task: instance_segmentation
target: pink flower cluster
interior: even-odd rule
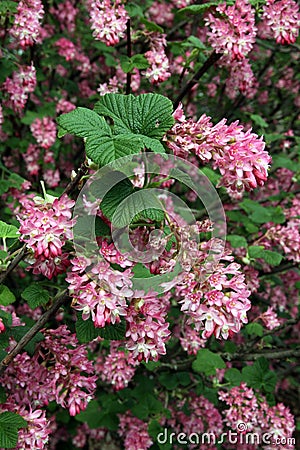
[[[135,372],[135,368],[138,364],[136,360],[133,359],[131,355],[123,350],[119,350],[111,341],[111,346],[110,351],[108,355],[104,357],[101,356],[97,358],[95,365],[95,369],[96,373],[99,373],[100,377],[103,381],[112,385],[115,390],[120,390],[125,388],[134,376]],[[118,345],[122,345],[122,342],[116,344]]]
[[[56,199],[51,203],[44,202],[40,204],[36,204],[32,201],[27,201],[25,211],[18,218],[21,225],[19,231],[21,235],[20,240],[24,242],[31,253],[30,261],[32,263],[33,274],[42,274],[50,279],[59,273],[65,272],[66,268],[69,264],[68,253],[62,251],[65,241],[72,238],[72,229],[73,225],[71,208],[74,206],[74,201],[69,199],[65,194]]]
[[[122,316],[126,316],[127,304],[126,299],[132,297],[133,293],[131,289],[132,284],[131,279],[133,274],[129,268],[122,272],[113,270],[108,262],[104,261],[100,261],[90,269],[86,270],[90,264],[89,260],[83,257],[72,259],[72,271],[68,274],[66,279],[69,284],[69,291],[73,298],[72,306],[78,311],[81,311],[83,320],[87,320],[91,316],[94,323],[95,327],[103,327],[108,324],[112,324],[119,323]]]
[[[221,53],[224,54],[228,63],[232,60],[238,59],[243,59],[251,50],[255,41],[256,33],[257,30],[255,26],[255,12],[250,3],[246,0],[236,0],[233,6],[227,6],[225,2],[217,6],[214,14],[210,12],[205,19],[205,23],[210,29],[207,34],[209,42],[217,53]]]
[[[28,409],[47,406],[49,402],[54,401],[63,407],[68,409],[71,416],[74,416],[86,408],[88,403],[91,399],[96,388],[96,382],[97,376],[93,375],[94,371],[93,364],[87,357],[87,351],[84,345],[79,345],[75,334],[71,333],[64,324],[55,330],[48,330],[44,332],[45,340],[40,343],[37,351],[32,358],[26,353],[19,354],[5,372],[3,379],[8,395],[5,405],[8,410],[13,410],[15,403]]]
[[[247,425],[247,432],[254,432],[260,435],[264,433],[270,433],[273,438],[284,438],[287,444],[275,446],[278,450],[289,449],[294,449],[293,445],[288,444],[287,440],[295,430],[294,419],[289,409],[281,403],[270,407],[264,398],[257,399],[252,388],[248,388],[245,383],[241,383],[240,386],[234,387],[228,392],[219,391],[219,396],[220,400],[224,401],[229,408],[224,411],[225,423],[232,429],[241,433],[239,426],[240,422]]]
[[[194,392],[190,392],[187,397],[187,400],[180,401],[175,406],[172,418],[167,422],[171,425],[173,430],[177,432],[178,436],[182,432],[186,434],[186,436],[199,435],[199,436],[203,433],[214,433],[215,436],[221,436],[223,429],[222,417],[217,408],[207,399],[203,396],[196,396]],[[188,446],[190,449],[215,450],[218,448],[209,443],[202,442],[200,446],[196,442],[192,443],[192,439]],[[185,414],[186,409],[189,409],[189,414]]]
[[[124,440],[124,446],[125,450],[146,450],[152,446],[153,442],[150,437],[148,433],[148,424],[137,418],[133,416],[129,412],[119,416],[120,421],[119,426],[118,433]]]
[[[51,147],[55,143],[56,139],[56,125],[54,121],[51,117],[43,117],[42,119],[36,118],[29,127],[34,137],[38,143],[41,147],[47,149]]]
[[[131,299],[130,305],[127,312],[126,319],[127,324],[126,339],[126,347],[131,353],[133,358],[139,361],[143,360],[147,362],[150,360],[158,361],[159,355],[166,355],[166,350],[165,343],[169,340],[171,333],[168,328],[169,324],[166,320],[167,313],[170,305],[167,296],[157,298],[156,293],[147,293],[147,297],[143,292],[135,292],[135,298]]]
[[[26,49],[28,47],[34,45],[38,41],[41,31],[41,22],[43,18],[44,14],[44,10],[43,5],[41,0],[21,0],[18,5],[16,14],[13,26],[10,30],[11,36],[19,43],[22,49]]]
[[[263,9],[260,26],[264,38],[274,38],[278,44],[291,44],[295,42],[299,34],[300,22],[300,18],[299,5],[293,0],[266,0],[266,2],[263,6],[262,11]]]
[[[28,99],[29,94],[35,90],[36,84],[36,72],[35,68],[32,64],[31,66],[24,66],[20,67],[19,71],[12,74],[12,78],[6,78],[6,81],[3,83],[2,88],[5,92],[7,99],[4,100],[3,104],[8,107],[13,109],[14,112],[20,113],[25,106]]]
[[[74,6],[75,0],[66,0],[60,3],[59,3],[54,7],[50,7],[50,13],[58,19],[62,30],[71,33],[75,32],[75,20],[79,10]]]
[[[145,57],[146,57],[150,65],[150,67],[146,70],[145,75],[149,80],[152,84],[157,84],[167,80],[171,75],[169,68],[169,61],[167,57],[165,52],[165,48],[167,44],[166,39],[166,35],[155,32],[147,33],[147,37],[149,41],[150,50],[145,53]]]
[[[92,0],[88,2],[91,26],[94,38],[103,42],[108,46],[116,45],[120,39],[124,37],[124,32],[126,28],[127,21],[129,17],[124,6],[120,0],[111,1],[111,0]]]
[[[245,58],[239,61],[233,61],[230,66],[230,72],[229,76],[226,80],[226,84],[225,91],[226,95],[231,99],[235,99],[239,93],[243,94],[247,98],[253,98],[257,91],[258,83],[254,75],[250,64],[247,58]]]
[[[211,118],[203,114],[196,123],[191,119],[186,120],[181,104],[175,112],[174,116],[177,122],[167,134],[165,138],[167,146],[172,150],[175,155],[187,159],[192,152],[205,163],[211,161],[214,169],[219,169],[222,176],[218,186],[225,186],[230,194],[236,196],[240,195],[245,190],[250,191],[258,186],[262,186],[267,179],[268,169],[271,159],[268,153],[264,151],[265,145],[262,137],[260,138],[250,130],[243,132],[243,126],[237,121],[227,125],[225,118],[214,126],[212,125]]]

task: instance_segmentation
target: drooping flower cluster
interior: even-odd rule
[[[291,44],[295,42],[299,34],[300,24],[300,18],[299,5],[293,0],[266,0],[266,2],[263,6],[262,20],[258,28],[262,31],[264,38],[274,38],[278,44]]]
[[[225,186],[230,194],[237,196],[245,190],[249,191],[257,187],[263,185],[267,178],[267,173],[271,158],[268,153],[264,150],[265,144],[262,137],[260,138],[250,130],[243,132],[243,126],[237,121],[227,125],[225,118],[214,126],[211,121],[211,118],[203,114],[196,123],[191,119],[186,120],[182,110],[182,106],[179,106],[175,112],[174,116],[177,122],[167,134],[165,138],[167,146],[172,150],[175,155],[187,159],[192,152],[205,163],[211,161],[214,169],[219,169],[222,176],[218,186]]]
[[[157,84],[167,80],[171,75],[169,68],[169,61],[167,57],[165,52],[166,42],[166,35],[157,32],[147,33],[147,37],[149,41],[150,50],[145,53],[145,57],[146,57],[150,65],[150,67],[146,70],[145,75],[149,80],[152,84]]]
[[[91,25],[91,30],[92,28],[94,38],[103,42],[108,46],[116,45],[120,39],[124,37],[124,32],[126,28],[127,21],[129,18],[128,14],[121,0],[110,1],[112,0],[93,0],[88,2]]]
[[[44,10],[43,5],[41,0],[21,0],[18,5],[16,14],[13,26],[10,30],[11,35],[18,43],[22,49],[26,49],[26,48],[35,44],[39,39],[41,31],[41,22],[44,16]]]
[[[47,149],[51,147],[55,143],[56,139],[56,126],[54,120],[50,117],[43,117],[42,119],[36,118],[29,127],[34,137],[38,143],[41,147]]]
[[[239,93],[243,94],[247,98],[253,98],[257,91],[258,83],[254,75],[250,64],[247,58],[245,58],[239,61],[233,61],[230,66],[230,72],[229,76],[226,80],[226,84],[225,91],[226,95],[231,99],[235,99]]]
[[[145,296],[144,292],[135,292],[135,298],[132,299],[126,315],[127,328],[126,335],[126,347],[131,353],[133,358],[139,361],[143,360],[147,362],[151,360],[157,361],[160,355],[166,355],[166,350],[165,344],[169,340],[171,332],[168,328],[169,324],[166,320],[167,313],[169,308],[169,301],[167,296],[159,297],[154,293],[149,293]]]
[[[208,399],[203,396],[196,396],[194,392],[190,392],[186,401],[184,400],[175,405],[172,417],[169,422],[175,432],[176,431],[179,437],[179,433],[183,433],[189,438],[188,443],[188,448],[192,449],[211,450],[215,450],[218,448],[211,442],[205,443],[205,441],[201,441],[200,438],[203,433],[213,433],[216,437],[221,436],[223,429],[222,417],[218,410]],[[188,408],[188,414],[185,412]]]
[[[118,433],[124,440],[124,446],[125,450],[146,450],[152,446],[153,442],[148,433],[148,424],[137,418],[133,416],[128,412],[128,413],[119,416],[120,421],[119,426]]]
[[[32,201],[27,201],[25,209],[18,218],[21,225],[19,231],[21,235],[19,240],[24,241],[31,254],[30,261],[32,264],[31,268],[34,274],[42,273],[45,276],[50,279],[59,273],[64,273],[69,264],[68,253],[63,251],[63,247],[68,239],[72,239],[72,229],[73,225],[71,208],[74,206],[74,201],[69,199],[65,194],[59,198],[55,198],[52,203],[40,199],[41,203],[37,204]]]
[[[97,376],[93,375],[94,371],[93,364],[87,357],[87,352],[84,345],[79,345],[75,334],[72,334],[64,325],[54,330],[48,330],[44,332],[45,340],[40,343],[37,351],[32,358],[26,353],[19,354],[5,372],[2,379],[8,393],[8,397],[4,405],[8,410],[12,410],[16,404],[30,411],[38,407],[46,407],[50,401],[55,401],[64,408],[68,409],[71,416],[74,416],[86,408],[88,403],[91,399],[96,388],[96,382]],[[41,417],[38,413],[36,418]]]
[[[58,19],[61,27],[63,31],[64,30],[68,31],[69,33],[73,33],[75,30],[75,20],[78,13],[78,9],[74,5],[74,0],[66,0],[62,2],[55,5],[57,6],[50,8],[50,13]]]
[[[111,345],[109,354],[105,357],[99,356],[96,361],[95,367],[96,373],[98,373],[103,381],[112,385],[115,390],[124,389],[132,379],[135,373],[135,367],[138,365],[137,361],[133,359],[131,355],[122,350],[115,348],[115,345]],[[119,343],[122,345],[122,342]]]
[[[5,93],[7,98],[4,99],[3,104],[8,107],[13,109],[14,112],[20,113],[25,106],[28,99],[29,94],[35,90],[36,84],[36,68],[32,65],[30,66],[21,66],[17,73],[13,71],[12,78],[6,78],[6,81],[2,84],[2,89]]]
[[[221,53],[225,56],[227,61],[243,59],[251,50],[255,41],[256,34],[255,19],[255,11],[247,0],[238,0],[231,6],[227,6],[225,2],[216,7],[216,13],[209,13],[205,19],[205,23],[210,29],[207,34],[209,42],[217,53]]]
[[[66,279],[69,284],[69,291],[73,298],[72,306],[78,311],[81,311],[83,320],[87,320],[91,316],[94,323],[95,327],[103,327],[108,324],[112,324],[119,323],[122,316],[126,316],[127,304],[126,299],[132,297],[133,293],[131,289],[132,284],[131,279],[133,274],[129,268],[122,272],[112,269],[109,263],[105,261],[100,261],[89,270],[90,261],[83,257],[72,259],[72,271],[68,274]]]
[[[227,392],[220,391],[219,396],[220,400],[224,401],[229,408],[224,411],[225,421],[226,425],[241,434],[246,431],[256,433],[260,436],[264,433],[269,433],[270,439],[282,438],[284,443],[281,445],[279,440],[276,446],[279,450],[288,449],[295,449],[294,445],[288,443],[288,439],[292,436],[295,428],[294,419],[289,409],[281,403],[270,407],[264,398],[257,399],[252,388],[248,388],[245,383],[241,383],[240,386],[234,387]],[[243,424],[243,427],[239,427],[239,424]],[[264,446],[264,448],[272,448],[270,447]]]

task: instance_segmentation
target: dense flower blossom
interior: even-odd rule
[[[66,279],[70,285],[69,290],[73,298],[72,306],[78,311],[81,311],[83,320],[87,320],[91,316],[94,323],[95,327],[103,327],[107,324],[119,323],[122,316],[125,316],[127,307],[126,298],[132,297],[133,293],[131,289],[132,284],[131,279],[133,275],[130,269],[126,269],[123,273],[112,269],[107,261],[101,261],[95,265],[88,271],[85,270],[90,264],[89,260],[83,257],[72,259],[72,271],[68,274]]]
[[[135,366],[137,365],[137,361],[133,359],[131,355],[122,350],[115,349],[111,346],[110,353],[104,357],[101,356],[97,358],[95,365],[96,374],[98,373],[103,381],[112,385],[115,390],[124,389],[132,379],[135,373]]]
[[[240,429],[238,424],[242,423],[246,425],[247,432],[252,432],[260,434],[269,433],[273,439],[278,438],[284,438],[284,442],[281,446],[279,441],[277,449],[294,449],[293,445],[288,443],[287,438],[291,437],[295,429],[294,419],[289,409],[281,403],[273,406],[269,406],[263,397],[257,398],[252,388],[248,388],[244,382],[238,386],[234,387],[227,392],[220,391],[219,396],[220,400],[224,401],[229,408],[224,411],[225,423],[232,429],[240,433],[246,429],[244,427]],[[272,447],[263,447],[267,449]]]
[[[15,403],[26,408],[47,406],[49,402],[54,400],[64,408],[68,409],[71,416],[75,415],[86,408],[88,403],[91,399],[96,387],[96,378],[92,362],[88,360],[85,346],[79,345],[76,336],[69,331],[65,325],[53,330],[44,331],[45,340],[41,342],[34,357],[30,357],[27,353],[19,354],[8,368],[3,376],[3,381],[8,392],[8,398],[4,405],[11,409]]]
[[[36,84],[36,70],[33,64],[30,66],[23,66],[19,68],[18,72],[13,72],[12,78],[6,78],[6,81],[3,83],[2,87],[7,97],[3,102],[4,105],[12,109],[19,114],[25,106],[28,99],[28,95],[35,90]]]
[[[39,161],[40,153],[40,149],[37,145],[33,144],[29,144],[26,153],[22,154],[25,161],[27,170],[29,175],[33,176],[37,175],[40,169]]]
[[[119,416],[120,421],[119,426],[118,433],[124,440],[124,446],[125,450],[146,450],[152,446],[153,442],[148,433],[148,423],[144,422],[136,417],[133,416],[129,413],[127,413]]]
[[[300,23],[300,18],[299,5],[293,0],[266,0],[266,2],[263,6],[262,20],[260,24],[260,29],[263,33],[263,37],[274,38],[278,44],[290,44],[295,42],[299,33]]]
[[[172,11],[173,6],[171,3],[169,4],[165,2],[161,3],[159,1],[155,0],[152,4],[148,11],[151,21],[155,22],[161,25],[171,27],[173,22],[174,17],[174,13]]]
[[[120,0],[111,1],[111,0],[93,0],[88,2],[89,6],[90,20],[94,38],[103,42],[107,45],[110,46],[117,44],[120,38],[124,38],[124,32],[126,29],[126,24],[129,17],[125,8]]]
[[[227,6],[225,2],[216,7],[216,14],[210,13],[209,12],[205,20],[206,25],[210,27],[207,35],[210,43],[217,53],[221,53],[225,55],[228,60],[242,59],[250,52],[255,41],[256,32],[255,21],[255,11],[247,0],[238,0],[231,6]],[[218,12],[221,16],[217,15]]]
[[[71,61],[75,59],[77,50],[75,45],[73,42],[66,38],[60,38],[60,39],[56,41],[54,45],[58,48],[58,54],[66,59],[66,61]]]
[[[205,346],[206,342],[207,342],[206,339],[201,339],[200,334],[197,330],[186,323],[185,322],[183,329],[179,330],[182,332],[179,335],[179,337],[180,343],[183,349],[190,355],[196,355],[199,349]]]
[[[77,448],[84,448],[87,444],[92,445],[91,444],[95,443],[95,446],[99,444],[104,437],[105,437],[107,433],[107,429],[103,428],[92,428],[94,429],[89,428],[88,424],[86,423],[81,424],[83,425],[78,426],[76,430],[76,434],[72,439],[72,444]]]
[[[74,201],[69,199],[66,194],[56,199],[51,203],[43,202],[39,204],[32,202],[27,202],[26,208],[19,217],[19,220],[21,225],[19,231],[21,235],[20,240],[25,242],[32,255],[30,261],[34,264],[29,268],[33,268],[33,273],[43,273],[46,277],[50,279],[57,274],[64,272],[69,263],[68,258],[68,254],[64,253],[62,248],[67,240],[72,238],[72,230],[73,222],[71,219],[72,214],[71,209],[74,205]]]
[[[150,67],[146,70],[145,75],[153,85],[167,80],[171,75],[169,71],[169,61],[167,57],[165,52],[166,42],[166,35],[157,32],[147,33],[147,37],[149,41],[150,50],[145,53],[145,57],[146,57],[150,65]]]
[[[271,330],[279,326],[280,325],[280,321],[279,321],[276,313],[273,309],[272,307],[268,307],[267,311],[266,311],[259,316],[259,317],[255,320],[260,319],[266,327],[267,328]]]
[[[235,195],[240,195],[245,190],[250,191],[258,186],[262,186],[267,179],[267,173],[271,158],[268,153],[264,150],[265,144],[262,137],[260,138],[249,130],[244,133],[243,128],[237,121],[227,125],[225,118],[214,126],[209,117],[203,114],[196,123],[191,119],[186,120],[181,104],[175,112],[174,116],[177,122],[167,134],[165,138],[167,146],[172,150],[175,155],[187,159],[192,151],[204,163],[211,161],[214,169],[219,169],[222,176],[218,186],[225,186],[230,194]]]
[[[18,5],[17,12],[15,17],[13,26],[10,30],[11,36],[20,44],[21,48],[25,49],[30,46],[34,45],[39,39],[40,34],[41,30],[41,22],[43,18],[44,14],[44,10],[43,5],[41,0],[21,0]]]
[[[215,406],[207,399],[203,396],[196,396],[192,391],[188,396],[187,400],[179,401],[177,405],[175,405],[172,419],[168,421],[176,431],[178,433],[183,432],[187,436],[195,436],[195,439],[191,439],[189,446],[190,449],[216,450],[217,447],[208,442],[207,444],[200,441],[200,436],[204,433],[212,433],[216,436],[220,436],[223,431],[223,424],[221,415]],[[174,419],[177,421],[173,424]],[[186,412],[188,410],[188,415]]]
[[[247,98],[253,98],[257,91],[258,83],[254,75],[250,64],[246,57],[239,61],[233,61],[230,66],[230,72],[229,76],[226,80],[226,84],[225,91],[226,95],[231,99],[236,98],[239,93],[243,94]]]
[[[125,318],[127,323],[126,340],[126,347],[131,353],[133,358],[139,361],[145,360],[147,362],[150,360],[158,361],[159,355],[166,355],[166,350],[165,344],[169,340],[171,332],[168,330],[169,324],[166,320],[166,316],[169,308],[169,302],[167,298],[158,298],[155,293],[147,293],[147,297],[143,292],[135,292],[135,298],[132,299]]]
[[[43,117],[42,119],[36,118],[29,127],[31,131],[36,140],[41,147],[47,149],[51,147],[55,143],[56,139],[56,127],[55,123],[53,119],[49,117]]]
[[[65,0],[64,2],[58,3],[54,8],[53,5],[50,9],[51,14],[55,16],[59,21],[60,27],[64,30],[68,31],[70,33],[74,33],[76,24],[75,23],[76,16],[78,13],[78,9],[74,5],[74,0]]]

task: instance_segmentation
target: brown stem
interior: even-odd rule
[[[239,354],[232,355],[230,356],[230,360],[231,360],[253,361],[260,357],[263,357],[267,359],[284,359],[292,357],[295,358],[300,358],[300,347],[296,347],[298,348],[290,349],[278,349],[266,351],[262,351],[254,353],[244,354],[243,355]]]
[[[183,87],[177,98],[175,100],[173,104],[173,107],[175,111],[179,104],[186,95],[190,92],[193,87],[193,86],[197,84],[202,75],[204,75],[215,62],[219,60],[222,55],[213,51],[209,57],[200,68],[187,84]]]
[[[87,173],[88,169],[84,161],[78,170],[78,171],[74,179],[70,181],[63,192],[63,194],[67,194],[67,195],[71,194],[79,183],[82,177],[83,176]]]
[[[23,349],[38,332],[43,328],[50,318],[50,317],[54,315],[67,299],[68,297],[68,292],[69,291],[65,290],[57,295],[54,299],[52,306],[44,313],[27,333],[22,337],[18,343],[8,354],[0,363],[0,375],[12,361]]]
[[[18,254],[12,261],[4,272],[0,274],[0,284],[4,282],[4,281],[11,272],[17,267],[20,262],[24,257],[27,251],[26,245],[24,245],[20,250],[20,251]]]

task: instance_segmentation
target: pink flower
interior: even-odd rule
[[[88,2],[88,5],[92,30],[94,38],[103,42],[108,46],[112,46],[117,44],[121,38],[125,36],[124,32],[126,28],[127,21],[129,17],[125,8],[120,0],[116,0],[113,2],[110,0],[93,0]]]
[[[36,118],[29,127],[33,135],[42,148],[48,149],[55,143],[56,139],[56,127],[55,123],[53,119],[49,117],[43,117],[42,119]]]
[[[32,65],[30,66],[21,66],[18,72],[13,72],[12,78],[6,78],[6,81],[3,83],[2,88],[6,95],[4,95],[8,98],[4,100],[3,104],[8,107],[13,109],[15,112],[20,113],[25,106],[28,99],[29,94],[35,90],[36,84],[36,68]]]
[[[256,32],[255,21],[255,11],[247,0],[238,0],[231,6],[227,6],[225,2],[216,7],[216,12],[217,14],[209,13],[205,19],[206,25],[210,27],[210,29],[207,34],[210,43],[217,53],[223,53],[229,60],[242,59],[250,52],[255,41]]]
[[[38,42],[41,31],[41,22],[43,18],[44,14],[44,10],[43,5],[41,0],[27,0],[25,1],[21,0],[18,5],[16,14],[13,26],[10,30],[10,34],[15,40],[19,42],[22,49],[26,49],[28,47],[33,45]]]
[[[259,28],[263,30],[264,37],[270,38],[274,38],[278,44],[291,44],[295,42],[299,33],[300,21],[299,5],[293,0],[266,0],[266,2],[263,6],[262,20]]]
[[[146,70],[145,75],[149,80],[153,84],[157,84],[162,82],[168,79],[172,75],[169,71],[169,61],[167,57],[165,52],[166,42],[166,35],[157,32],[147,33],[147,35],[150,45],[150,50],[145,53],[145,57],[146,57],[150,65],[150,67]]]

